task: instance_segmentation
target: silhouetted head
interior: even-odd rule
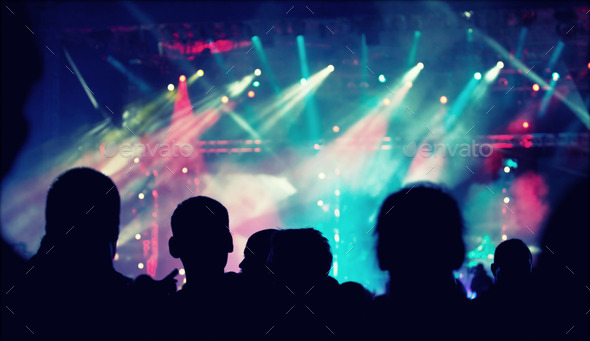
[[[271,271],[282,281],[295,287],[319,282],[327,277],[332,265],[332,255],[328,241],[318,230],[311,228],[305,228],[301,229],[289,229],[276,231],[272,237],[271,244],[271,251],[269,257],[268,265]]]
[[[429,183],[418,183],[409,186],[389,196],[384,202],[381,208],[376,226],[377,240],[377,253],[381,269],[391,272],[398,272],[405,275],[427,276],[447,274],[461,266],[464,259],[465,247],[462,237],[463,225],[462,215],[456,201],[440,187]],[[424,273],[423,268],[428,263],[429,271]]]
[[[253,277],[264,277],[267,275],[268,271],[266,267],[269,253],[271,248],[271,239],[273,235],[277,230],[275,229],[265,229],[252,234],[248,240],[244,252],[244,260],[239,265],[242,272],[245,275]]]
[[[531,273],[532,267],[532,255],[526,244],[521,239],[510,239],[499,244],[494,253],[494,262],[491,266],[491,270],[497,283],[511,283],[516,281],[520,281]]]
[[[87,258],[101,257],[107,260],[112,264],[119,232],[120,199],[118,190],[112,180],[105,175],[91,168],[75,168],[69,170],[57,177],[49,189],[46,206],[46,234],[44,238],[46,246],[51,242],[62,242],[57,253],[67,249],[71,257],[79,257],[91,261]]]
[[[198,196],[186,200],[177,206],[171,218],[172,236],[169,241],[169,252],[175,258],[180,258],[184,265],[189,277],[191,269],[208,274],[214,273],[222,274],[227,263],[228,253],[233,252],[233,240],[229,228],[228,210],[219,202],[211,198],[203,196]]]

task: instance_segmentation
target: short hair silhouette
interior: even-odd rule
[[[46,231],[45,240],[55,240],[60,239],[67,234],[72,240],[67,243],[67,247],[75,247],[84,249],[91,253],[95,246],[107,243],[111,246],[113,256],[119,232],[120,197],[116,186],[109,177],[93,169],[82,167],[68,170],[57,177],[48,191],[46,207]]]
[[[380,266],[382,270],[411,270],[421,268],[426,264],[430,264],[430,271],[444,272],[454,270],[460,267],[464,261],[465,246],[462,238],[463,228],[462,215],[456,200],[441,187],[434,184],[425,182],[412,184],[389,196],[384,202],[379,213],[376,228],[377,238],[377,252]]]
[[[511,239],[503,242],[498,245],[494,253],[494,261],[491,265],[491,269],[497,281],[510,280],[516,280],[526,276],[531,273],[532,267],[532,255],[526,244],[521,239]]]
[[[229,218],[227,209],[220,202],[205,196],[198,196],[187,199],[178,205],[171,218],[172,236],[169,241],[169,249],[172,256],[180,259],[185,263],[199,263],[201,269],[223,270],[227,262],[227,254],[233,251],[233,240],[229,228]]]
[[[320,231],[312,228],[303,228],[301,229],[289,229],[276,231],[272,237],[271,244],[271,251],[269,257],[269,265],[270,270],[285,281],[292,283],[307,283],[326,278],[331,268],[333,258],[328,240],[324,237]]]
[[[266,229],[253,233],[248,240],[244,252],[244,260],[239,265],[243,274],[250,275],[256,275],[266,274],[267,270],[266,266],[271,247],[271,241],[272,237],[277,230],[275,229]]]

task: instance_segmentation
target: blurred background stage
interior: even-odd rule
[[[264,228],[318,227],[330,241],[335,258],[331,274],[341,281],[356,280],[375,292],[383,292],[386,276],[378,268],[374,248],[374,224],[381,201],[389,194],[414,181],[428,180],[447,185],[462,205],[465,217],[466,262],[457,275],[469,289],[472,267],[481,262],[489,269],[495,245],[508,238],[522,238],[537,255],[547,216],[569,186],[588,175],[589,83],[589,6],[587,2],[510,2],[506,1],[416,2],[106,2],[38,2],[29,4],[30,18],[15,30],[30,30],[44,58],[44,76],[31,93],[25,113],[30,123],[28,140],[2,187],[2,235],[28,258],[36,251],[43,233],[46,192],[54,177],[73,166],[90,166],[107,174],[116,182],[122,198],[121,229],[114,266],[125,275],[134,276],[144,273],[160,278],[182,264],[169,255],[170,217],[177,203],[197,194],[216,198],[228,208],[235,247],[225,270],[238,271],[247,237]],[[2,17],[22,15],[3,8]],[[416,243],[416,252],[430,252]]]

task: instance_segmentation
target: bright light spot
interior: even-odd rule
[[[333,129],[332,129],[334,133],[338,133],[340,130],[339,126],[333,126]]]
[[[510,202],[510,198],[509,197],[505,197],[503,201],[505,202],[503,203],[509,203]]]
[[[552,75],[552,77],[553,81],[557,81],[560,77],[560,75],[556,72],[555,71]]]
[[[391,101],[387,98],[386,97],[383,101],[383,103],[386,107],[387,106],[391,104]]]
[[[340,240],[339,234],[337,232],[334,236],[335,242],[337,242],[337,244]]]
[[[340,217],[340,211],[339,209],[335,209],[334,211],[334,215],[337,217]]]
[[[254,73],[256,77],[257,76],[260,76],[261,74],[261,70],[259,69],[255,69]]]
[[[386,79],[384,75],[382,74],[378,76],[378,80],[382,83],[386,82]]]
[[[144,199],[144,197],[145,197],[143,193],[140,193],[139,192],[138,197],[140,200]]]
[[[471,16],[471,12],[467,11],[465,11],[464,14],[466,18],[470,18]]]
[[[407,82],[405,85],[406,87],[411,88],[413,85],[413,83],[411,82]]]
[[[185,173],[185,175],[188,171],[187,167],[183,167],[182,169],[182,173]]]
[[[115,253],[114,257],[114,261],[117,261],[119,258],[119,254],[117,253]]]
[[[305,85],[307,82],[308,81],[304,78],[303,77],[300,81],[300,84]]]
[[[540,88],[538,84],[535,83],[535,85],[534,83],[532,87],[533,91],[537,92],[538,91],[539,91]]]
[[[322,200],[318,200],[317,203],[318,206],[323,206],[324,202]]]
[[[487,258],[490,259],[494,259],[494,255],[492,254],[488,254]]]
[[[326,176],[325,173],[321,172],[318,174],[318,178],[321,179],[325,179]]]
[[[138,267],[139,269],[143,269],[144,268],[144,264],[142,263],[138,263]]]
[[[335,195],[338,196],[340,195],[340,190],[338,189],[337,188],[334,192]]]
[[[255,81],[255,83],[254,81],[252,85],[255,87],[259,87],[260,83],[257,81]]]
[[[167,87],[167,88],[169,91],[173,91],[175,87],[174,86],[173,84],[169,84]]]
[[[185,75],[182,75],[179,77],[179,81],[182,82],[186,81],[186,77]]]
[[[187,281],[186,276],[183,280],[183,284],[186,284]],[[177,289],[179,290],[182,288],[180,287]]]
[[[247,97],[253,98],[255,96],[255,92],[251,90],[250,90],[247,95],[249,96]]]
[[[185,270],[186,269],[182,268],[179,270],[179,274],[181,275],[185,275]]]
[[[318,144],[314,144],[314,149],[319,150],[320,149],[320,145]]]
[[[478,72],[474,74],[474,78],[477,80],[481,79],[481,73]]]
[[[507,173],[511,172],[510,171],[510,167],[506,166],[504,168],[504,172]]]
[[[525,123],[524,121],[522,125],[523,127],[524,128],[528,128],[529,127],[529,123],[525,121]]]
[[[204,75],[204,71],[201,69],[200,68],[197,72],[197,76],[198,76],[200,77]]]
[[[135,239],[138,240],[142,239],[141,238],[141,233],[140,235],[139,233],[135,235]]]
[[[502,61],[498,61],[497,66],[497,67],[501,69],[504,68],[504,63]]]
[[[421,62],[417,64],[418,69],[420,69],[420,70],[424,68],[424,64]]]
[[[329,72],[333,72],[334,70],[334,66],[333,65],[329,65],[327,69],[328,69]]]
[[[228,103],[229,99],[227,96],[223,96],[221,99],[221,102],[224,103]]]
[[[135,158],[134,159],[134,163],[139,163],[140,159],[137,157]]]
[[[441,96],[440,98],[440,102],[441,104],[445,104],[449,101],[448,100],[446,96]]]
[[[503,241],[507,240],[507,238],[508,240],[507,235],[503,234],[501,238],[502,238]]]

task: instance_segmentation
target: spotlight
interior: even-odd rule
[[[174,86],[173,84],[169,84],[167,87],[167,88],[169,91],[173,91],[175,87]]]
[[[497,66],[497,67],[501,69],[504,68],[504,63],[502,61],[498,61]]]
[[[317,205],[319,206],[323,206],[323,204],[324,204],[322,200],[318,200]]]
[[[333,72],[334,70],[334,66],[333,65],[329,65],[327,69],[328,69],[329,72]]]
[[[560,75],[556,72],[555,71],[552,75],[552,77],[553,81],[557,81],[560,77]]]
[[[138,197],[140,200],[144,199],[144,197],[145,197],[143,193],[140,193],[139,192]]]
[[[137,233],[135,236],[136,241],[137,240],[140,240],[141,238],[141,234]]]
[[[390,105],[391,103],[389,99],[387,98],[386,97],[383,101],[383,104],[386,106]]]
[[[507,235],[505,234],[503,234],[501,238],[502,238],[503,241],[507,240]]]
[[[179,275],[184,276],[185,274],[186,273],[184,268],[181,268],[179,271]]]
[[[406,87],[411,88],[413,85],[413,83],[411,82],[407,82],[405,85]]]
[[[507,203],[506,204],[510,202],[510,198],[509,197],[505,197],[503,201],[505,202],[503,203]]]
[[[300,83],[300,84],[305,85],[307,81],[305,78],[301,78]]]
[[[186,81],[186,77],[185,75],[181,75],[179,78],[180,83],[181,82],[185,82]]]
[[[221,99],[221,102],[224,103],[228,103],[229,99],[227,96],[223,96]]]
[[[440,102],[441,104],[445,104],[449,101],[448,100],[446,96],[441,96],[440,98]]]
[[[254,81],[252,85],[255,87],[259,87],[260,83],[257,81],[255,81],[255,83]]]
[[[511,172],[510,171],[510,167],[506,166],[504,168],[504,172],[507,173]]]
[[[321,179],[325,179],[326,176],[325,173],[321,172],[318,174],[318,178]]]
[[[200,68],[197,72],[197,76],[198,76],[200,77],[204,75],[204,71],[201,69]]]
[[[334,133],[338,133],[340,130],[339,126],[333,126],[333,131]]]
[[[144,264],[142,263],[138,263],[138,267],[139,269],[143,269],[144,268]]]
[[[314,144],[314,149],[319,150],[320,149],[320,145],[318,144]]]
[[[379,82],[383,83],[386,82],[386,79],[384,75],[382,74],[378,76],[378,78]]]
[[[534,83],[532,87],[533,91],[537,92],[538,91],[539,91],[540,88],[538,84],[535,83],[535,85]]]
[[[525,123],[524,121],[522,125],[523,127],[524,128],[528,128],[529,127],[529,123],[525,121]]]
[[[481,78],[481,73],[477,72],[474,74],[474,78],[477,80],[480,80]]]
[[[256,69],[254,72],[255,76],[259,76],[261,75],[261,71],[260,69]]]
[[[339,196],[340,194],[340,190],[338,189],[336,189],[334,193],[335,193],[336,196]]]
[[[421,62],[417,64],[418,69],[420,69],[420,70],[424,68],[424,64]]]
[[[250,90],[247,95],[249,95],[247,96],[251,98],[255,97],[255,92],[251,90]]]
[[[182,169],[182,173],[186,174],[188,171],[187,167],[183,167]]]

